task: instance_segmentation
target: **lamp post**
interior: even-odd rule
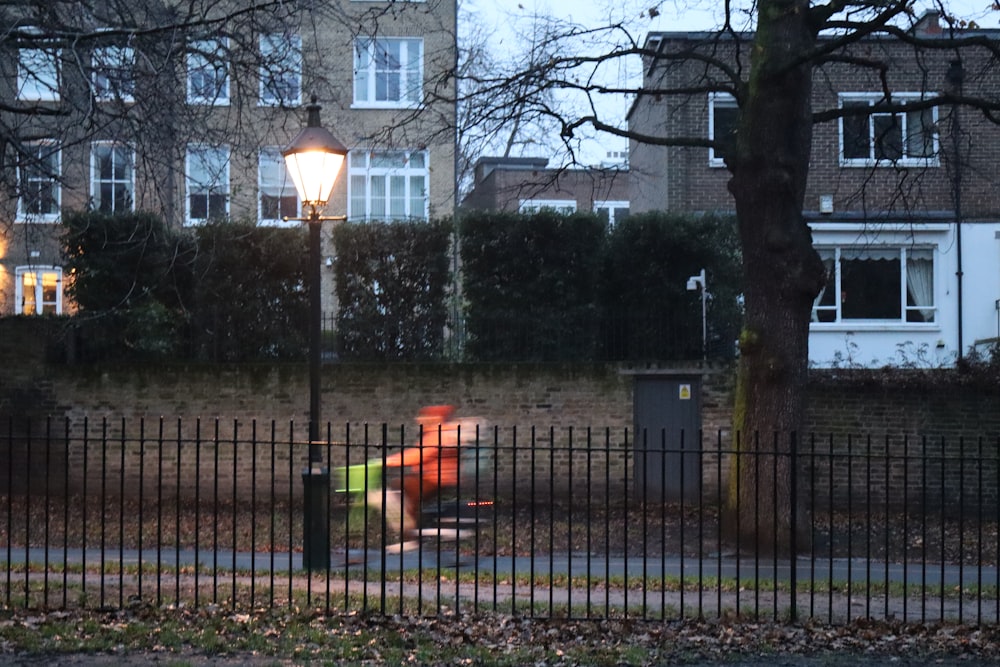
[[[704,267],[698,275],[689,277],[686,287],[688,291],[700,290],[702,311],[702,352],[703,360],[707,360],[707,299],[708,295],[707,291],[706,272]]]
[[[323,216],[319,213],[326,206],[347,153],[346,147],[321,125],[319,115],[321,108],[314,96],[308,108],[307,125],[282,152],[288,173],[293,181],[304,209],[308,209],[308,216],[297,219],[309,224],[309,293],[310,303],[309,336],[309,389],[310,393],[308,467],[303,472],[303,568],[329,569],[330,564],[329,523],[329,469],[323,466],[323,443],[320,436],[320,380],[322,313],[321,294],[321,229],[323,220],[344,220],[347,216]]]

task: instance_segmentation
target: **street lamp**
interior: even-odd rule
[[[308,207],[308,216],[297,219],[309,224],[309,286],[310,308],[309,335],[309,368],[310,392],[308,467],[303,473],[304,505],[303,512],[303,567],[328,569],[330,564],[329,525],[329,469],[323,467],[323,444],[320,437],[320,379],[322,312],[321,297],[321,229],[323,220],[345,220],[347,216],[323,216],[319,213],[326,206],[347,153],[346,147],[321,125],[319,115],[321,107],[314,96],[308,108],[307,124],[282,152],[287,171],[293,181],[304,209]]]
[[[689,277],[686,287],[688,291],[700,290],[701,295],[702,315],[702,350],[703,360],[707,360],[707,297],[708,299],[706,272],[704,267],[698,275]]]

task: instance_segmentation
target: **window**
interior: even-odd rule
[[[261,151],[259,158],[259,220],[263,223],[274,224],[283,223],[285,217],[293,218],[299,216],[299,205],[297,193],[294,184],[286,171],[284,159],[278,148],[266,148]]]
[[[261,62],[260,79],[260,104],[270,106],[298,106],[301,102],[302,54],[301,38],[297,35],[285,33],[263,34],[260,39]]]
[[[59,145],[53,142],[38,142],[27,146],[28,155],[23,156],[18,167],[19,199],[18,220],[25,221],[53,222],[58,220],[60,207],[61,189],[59,180],[61,164]]]
[[[353,220],[383,220],[428,219],[428,199],[427,186],[429,174],[427,153],[423,151],[362,151],[349,152],[349,217]]]
[[[203,40],[191,42],[187,58],[187,99],[190,104],[225,105],[229,104],[229,80],[226,54],[227,42],[222,40]]]
[[[841,108],[846,111],[857,110],[863,112],[841,118],[841,161],[843,166],[868,166],[876,164],[911,164],[920,165],[937,164],[936,108],[891,113],[883,110],[887,103],[882,95],[845,94],[840,97]],[[897,105],[922,99],[919,94],[904,95],[893,95],[892,102]]]
[[[187,197],[188,208],[187,219],[189,223],[203,222],[210,219],[228,216],[229,192],[229,147],[193,146],[188,148],[186,165]]]
[[[376,39],[357,39],[355,44],[354,87],[354,105],[394,107],[413,106],[420,102],[422,95],[422,74],[423,43],[420,38],[380,38]]]
[[[709,149],[709,165],[715,167],[724,167],[726,157],[731,153],[735,140],[739,111],[735,98],[728,94],[722,93],[712,93],[709,98],[709,139],[718,142],[718,146]]]
[[[15,268],[15,294],[16,314],[28,315],[57,314],[62,314],[62,269],[58,267],[21,266]]]
[[[95,49],[92,55],[92,81],[94,97],[100,101],[110,101],[133,102],[135,92],[133,71],[134,61],[134,52],[130,47],[116,46],[108,46]]]
[[[818,250],[826,266],[828,280],[823,290],[814,302],[812,322],[817,323],[831,323],[862,320],[886,322],[929,323],[935,322],[933,250],[928,248],[867,246],[863,247],[824,248]]]
[[[54,50],[31,48],[19,50],[18,57],[17,84],[17,99],[31,101],[58,101],[60,97],[59,52]]]
[[[96,142],[92,144],[91,159],[91,205],[93,209],[108,213],[118,213],[132,210],[134,201],[133,196],[133,154],[131,148],[125,144],[113,142]]]
[[[549,210],[566,215],[576,212],[577,208],[577,204],[575,200],[553,200],[531,199],[520,200],[519,208],[519,212],[524,213],[535,213],[544,210]]]
[[[628,217],[629,213],[629,201],[595,201],[593,210],[605,221],[612,226]]]

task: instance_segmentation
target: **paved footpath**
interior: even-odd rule
[[[719,617],[740,609],[740,614],[765,620],[786,618],[793,605],[798,619],[810,617],[834,624],[862,617],[923,622],[946,620],[992,624],[1000,623],[1000,599],[963,595],[934,596],[921,593],[924,587],[954,589],[960,586],[986,591],[999,589],[998,568],[933,564],[925,567],[845,559],[776,561],[716,555],[701,560],[676,556],[661,558],[606,558],[595,556],[463,557],[427,541],[419,550],[392,553],[379,549],[333,552],[329,579],[303,576],[301,554],[179,550],[154,551],[77,549],[13,549],[9,561],[59,567],[63,562],[90,567],[123,563],[127,572],[154,565],[167,570],[158,576],[145,570],[140,583],[135,575],[86,574],[86,586],[113,589],[119,581],[148,592],[161,583],[164,593],[181,588],[253,583],[257,590],[306,589],[320,601],[329,588],[330,594],[349,593],[360,596],[365,609],[378,610],[394,597],[421,598],[429,609],[456,607],[458,598],[478,611],[513,610],[529,603],[541,613],[567,605],[592,618],[610,615],[610,610],[626,608],[642,617],[676,618],[682,609],[685,617]],[[681,590],[662,590],[656,585],[640,589],[605,586],[603,582],[628,577],[653,582],[683,574],[686,584]],[[797,595],[753,585],[757,580],[790,582],[795,576]],[[884,595],[884,582],[910,585],[911,595]],[[403,571],[424,573],[419,582],[399,582]],[[57,586],[63,576],[34,571],[30,578],[46,578]],[[534,582],[565,581],[561,586],[525,585],[525,577]],[[716,583],[721,580],[742,582],[723,591]],[[457,570],[464,576],[441,578],[440,573]],[[180,574],[191,570],[200,563],[199,574]]]

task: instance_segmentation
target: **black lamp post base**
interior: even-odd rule
[[[304,469],[302,473],[304,491],[303,538],[303,568],[307,570],[329,570],[330,566],[329,496],[330,490],[330,474],[328,468]]]

